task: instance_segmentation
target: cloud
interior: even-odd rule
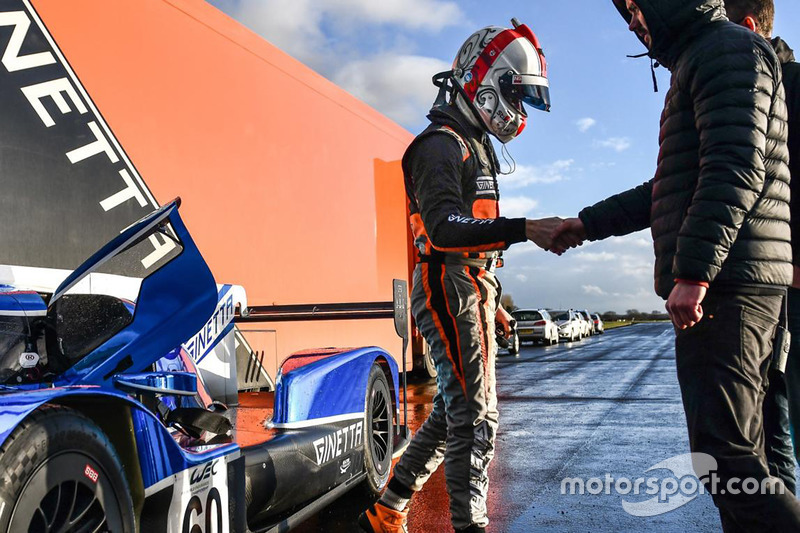
[[[605,262],[618,260],[618,256],[614,254],[606,252],[593,253],[591,252],[580,252],[576,253],[574,257],[579,260],[590,262]]]
[[[653,248],[653,242],[648,233],[647,239],[643,236],[635,236],[630,235],[622,237],[611,237],[608,242],[611,244],[617,245],[624,248],[638,248],[652,250]]]
[[[369,0],[210,0],[213,4],[244,24],[270,42],[330,79],[342,64],[342,58],[358,58],[365,55],[358,50],[356,35],[379,31],[375,25],[391,25],[403,30],[433,32],[465,22],[465,15],[456,2],[439,0],[385,0],[377,2]],[[366,51],[369,57],[379,50]]]
[[[450,65],[443,61],[428,57],[408,55],[391,55],[387,54],[349,63],[341,69],[333,76],[332,81],[352,94],[403,125],[418,123],[425,114],[420,112],[429,108],[436,96],[436,90],[431,83],[431,75],[448,69]]]
[[[506,293],[512,294],[516,304],[523,307],[577,308],[600,312],[611,310],[619,312],[634,308],[646,311],[664,308],[664,302],[653,292],[653,264],[654,260],[652,242],[648,229],[628,235],[588,243],[559,257],[541,250],[531,243],[514,245],[504,253],[505,265],[499,272]]]
[[[631,140],[626,137],[612,137],[602,140],[595,140],[595,145],[599,147],[605,148],[609,148],[617,152],[622,152],[628,149],[632,146]]]
[[[500,201],[501,216],[512,218],[526,217],[526,218],[530,217],[531,213],[538,205],[538,201],[524,196],[511,197],[503,196]]]
[[[234,18],[241,22],[273,44],[297,59],[326,75],[318,66],[327,64],[325,59],[333,55],[326,51],[327,38],[321,28],[324,10],[316,9],[312,0],[244,0],[233,4],[219,4],[221,8]],[[280,16],[274,15],[280,12]]]
[[[592,285],[583,285],[582,288],[585,294],[593,295],[602,296],[606,295],[605,291],[604,291],[599,287]]]
[[[465,14],[456,2],[447,0],[276,0],[208,0],[213,4],[247,26],[273,44],[397,122],[410,129],[419,128],[436,95],[436,90],[431,83],[432,74],[450,69],[450,64],[438,59],[414,55],[418,32],[435,33],[447,27],[462,24],[467,20]],[[365,48],[362,36],[366,33],[375,35]]]
[[[540,251],[546,253],[531,243],[526,243],[524,244],[518,244],[503,252],[503,256],[507,259],[518,258],[522,261],[528,261],[527,257]],[[503,209],[503,203],[505,200],[505,196],[501,200],[501,209]],[[505,209],[501,212],[505,217]]]
[[[576,121],[576,124],[580,132],[584,133],[587,131],[597,123],[596,120],[590,117],[585,117],[587,118],[582,118]]]
[[[464,20],[464,15],[456,2],[433,0],[317,0],[314,5],[337,16],[345,16],[354,20],[362,19],[366,22],[381,24],[393,24],[409,28],[430,31],[437,31],[445,27],[460,23]],[[249,0],[260,2],[265,0]]]
[[[568,178],[567,173],[574,164],[574,159],[567,160],[558,160],[550,164],[538,166],[522,165],[518,165],[515,172],[509,175],[500,177],[502,187],[512,189],[525,187],[534,184],[549,184],[567,180]]]

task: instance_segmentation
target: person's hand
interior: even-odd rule
[[[562,219],[558,217],[552,217],[536,220],[526,220],[526,235],[528,240],[532,241],[541,248],[545,250],[550,249],[552,241],[551,238],[554,230],[562,223]]]
[[[666,305],[667,311],[673,323],[677,328],[682,329],[691,328],[700,321],[703,316],[703,310],[701,304],[707,292],[707,288],[701,285],[692,284],[683,282],[677,282],[671,292]]]
[[[563,254],[567,250],[574,247],[580,246],[586,238],[586,230],[584,225],[579,217],[565,219],[559,226],[556,227],[551,236],[551,244],[550,251],[559,255]]]
[[[502,331],[503,337],[507,338],[511,337],[512,329],[511,325],[514,320],[512,316],[499,304],[496,312],[495,323],[502,327]],[[498,330],[501,328],[497,328]],[[496,333],[500,333],[499,331]]]

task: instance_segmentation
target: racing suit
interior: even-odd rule
[[[437,372],[437,394],[433,401],[433,410],[412,441],[396,467],[393,482],[417,492],[444,459],[453,528],[484,527],[488,523],[486,503],[488,484],[487,470],[494,453],[494,441],[498,423],[495,377],[496,346],[494,320],[501,289],[494,272],[500,251],[513,243],[526,241],[525,219],[499,218],[496,156],[486,133],[469,125],[455,107],[448,106],[431,111],[431,125],[412,142],[402,160],[412,229],[420,257],[414,272],[411,307],[417,326],[430,346]]]

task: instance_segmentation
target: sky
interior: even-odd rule
[[[509,26],[513,16],[535,31],[547,56],[552,106],[551,113],[529,110],[528,126],[521,136],[506,145],[517,170],[500,178],[502,215],[512,217],[575,216],[584,207],[649,180],[654,175],[658,146],[658,123],[670,76],[664,67],[656,69],[660,92],[653,91],[649,60],[627,58],[646,51],[609,0],[511,0],[490,2],[471,0],[210,0],[209,2],[300,61],[416,134],[427,126],[425,116],[437,93],[429,80],[434,73],[449,69],[455,54],[469,34],[486,25]],[[586,244],[559,257],[528,243],[515,245],[505,252],[505,266],[497,272],[505,291],[519,308],[585,308],[593,312],[664,311],[664,303],[653,291],[653,247],[649,229],[629,235]],[[775,33],[800,50],[800,1],[776,0]]]

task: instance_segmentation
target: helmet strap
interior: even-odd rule
[[[502,143],[501,154],[505,163],[509,166],[509,170],[498,169],[498,173],[502,175],[508,175],[513,173],[516,169],[516,163],[510,152],[507,147],[507,143]]]
[[[436,98],[431,109],[442,107],[448,104],[448,96],[453,93],[453,87],[454,83],[452,83],[453,77],[453,70],[435,74],[432,78],[432,82],[439,90]]]

